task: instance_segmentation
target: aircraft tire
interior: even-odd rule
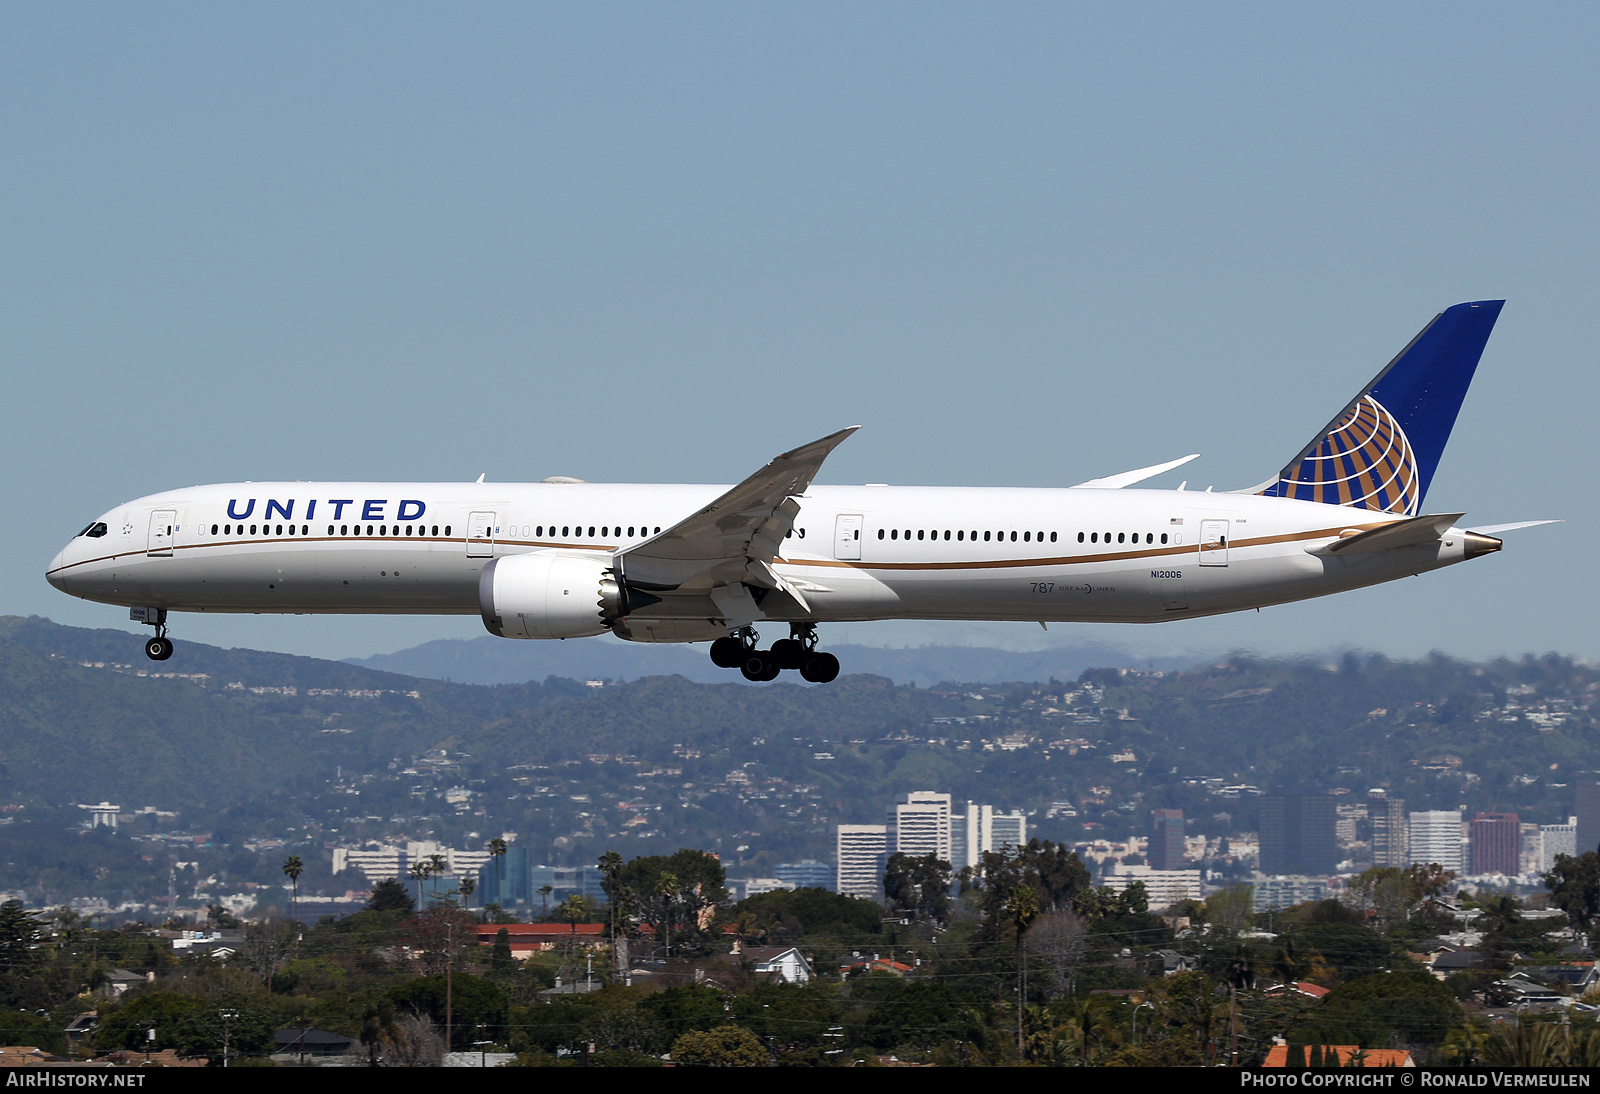
[[[156,661],[165,661],[173,654],[174,645],[171,640],[162,636],[150,638],[145,645],[145,651],[149,659]]]
[[[781,670],[792,670],[799,669],[806,655],[803,644],[797,640],[791,638],[775,641],[771,648],[771,653]]]
[[[710,658],[714,665],[721,668],[736,668],[741,666],[745,657],[745,649],[738,639],[728,636],[713,641],[710,648]]]
[[[840,671],[840,663],[834,655],[823,652],[816,652],[805,658],[800,668],[801,678],[814,683],[828,683],[836,679]]]
[[[740,667],[743,677],[753,682],[763,682],[776,679],[780,671],[776,660],[769,651],[752,650],[745,657]]]

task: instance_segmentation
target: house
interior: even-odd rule
[[[846,977],[874,972],[886,972],[903,977],[907,976],[914,971],[914,966],[875,954],[871,959],[861,958],[840,966],[840,977]]]
[[[1189,957],[1170,949],[1162,949],[1147,953],[1145,959],[1148,970],[1153,975],[1158,968],[1164,976],[1168,977],[1199,968],[1199,958]]]
[[[585,949],[600,949],[607,944],[605,924],[587,924],[514,923],[510,924],[479,924],[476,929],[479,946],[493,946],[500,930],[504,929],[507,933],[513,957],[523,961],[536,952],[555,949],[572,942]]]
[[[815,976],[806,958],[795,947],[743,947],[736,941],[731,957],[735,960],[753,965],[755,972],[776,982],[795,984],[806,984]]]
[[[1337,1052],[1341,1068],[1353,1066],[1350,1058],[1358,1053],[1364,1053],[1360,1066],[1371,1068],[1398,1067],[1413,1067],[1417,1066],[1409,1051],[1401,1049],[1363,1049],[1353,1045],[1330,1045],[1323,1048]],[[1287,1068],[1288,1044],[1278,1044],[1270,1048],[1262,1067]]]
[[[275,1055],[318,1057],[345,1055],[349,1053],[355,1043],[353,1038],[309,1027],[278,1030],[275,1035],[277,1046]]]

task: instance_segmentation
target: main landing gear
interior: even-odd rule
[[[775,680],[782,670],[797,670],[806,681],[817,683],[829,683],[839,675],[840,665],[836,656],[816,650],[817,637],[812,624],[790,624],[790,638],[775,641],[769,650],[757,649],[758,636],[751,628],[746,627],[712,643],[710,653],[712,662],[722,668],[738,668],[746,679],[759,682]]]
[[[147,657],[154,661],[164,661],[171,657],[174,650],[174,645],[171,639],[167,637],[166,630],[167,610],[160,608],[132,608],[130,614],[132,621],[145,623],[154,627],[156,631],[155,636],[146,641],[145,650]]]

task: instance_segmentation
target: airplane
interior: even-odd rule
[[[1360,588],[1449,566],[1502,549],[1499,533],[1548,521],[1463,529],[1460,513],[1424,513],[1424,498],[1503,301],[1476,301],[1443,310],[1276,475],[1241,491],[1127,488],[1192,461],[1195,455],[1062,488],[966,488],[815,485],[826,458],[857,426],[783,453],[736,486],[597,484],[560,476],[533,483],[258,482],[200,486],[154,494],[119,505],[88,524],[49,564],[46,580],[71,596],[131,608],[131,618],[156,628],[145,653],[158,662],[172,656],[168,613],[480,614],[489,633],[509,639],[568,639],[606,634],[641,642],[709,642],[712,661],[753,681],[771,681],[786,669],[819,684],[837,678],[840,661],[818,647],[817,624],[887,619],[1067,622],[1156,622],[1242,611]],[[788,626],[788,635],[761,649],[757,625]]]

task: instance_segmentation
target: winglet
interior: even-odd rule
[[[1092,479],[1075,485],[1072,489],[1120,489],[1184,465],[1198,458],[1200,454],[1192,454],[1164,463],[1100,478]]]

